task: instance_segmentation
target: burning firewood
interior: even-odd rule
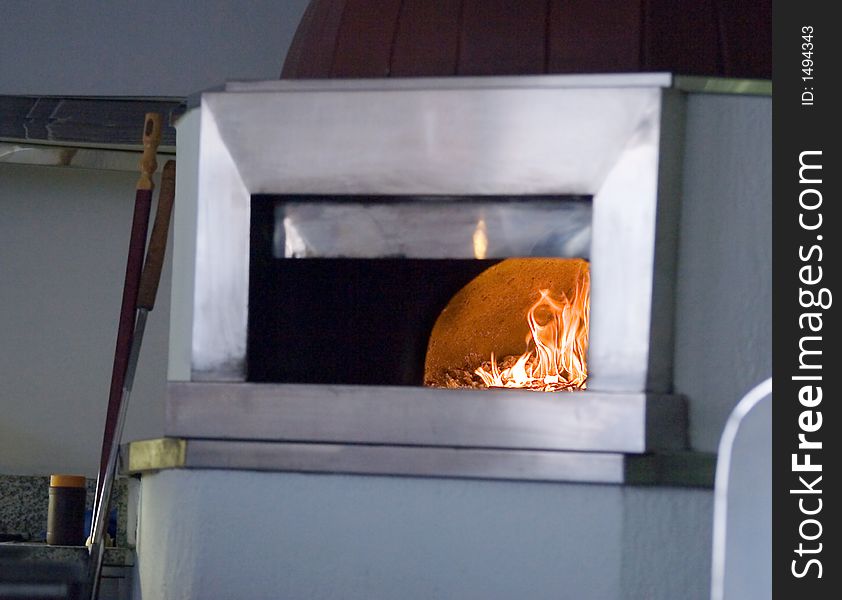
[[[449,320],[450,331],[462,334],[461,344],[467,332],[448,310],[452,306],[457,314],[469,314],[471,319],[476,319],[477,311],[466,310],[473,306],[487,309],[485,302],[475,302],[477,297],[484,301],[492,298],[489,291],[493,284],[513,298],[538,293],[526,310],[512,315],[488,313],[490,318],[483,324],[487,327],[496,326],[502,331],[515,331],[511,321],[525,321],[528,328],[525,351],[519,355],[507,353],[502,360],[497,360],[493,349],[488,359],[473,351],[466,353],[460,365],[441,364],[441,348],[447,346],[452,338],[432,337],[428,351],[425,385],[452,388],[516,388],[540,391],[568,391],[585,389],[587,377],[587,354],[589,321],[590,279],[586,261],[566,261],[562,259],[540,259],[538,263],[519,260],[504,262],[486,271],[459,292],[442,314],[434,329],[434,337],[443,320]],[[511,284],[522,281],[534,286],[537,280],[554,271],[565,274],[566,285],[558,286],[558,279],[551,280],[555,289],[541,288],[523,293]],[[539,277],[526,278],[530,268],[541,273]],[[505,285],[501,284],[501,275],[505,277]],[[438,362],[439,368],[428,368]],[[430,356],[435,348],[437,356]],[[506,303],[497,303],[501,308]],[[517,273],[511,267],[518,267]]]

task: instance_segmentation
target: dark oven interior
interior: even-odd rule
[[[560,228],[543,229],[528,242],[523,236],[525,225],[501,243],[486,242],[488,257],[470,257],[471,250],[451,252],[457,256],[442,257],[439,231],[429,231],[429,251],[417,246],[397,252],[373,241],[356,240],[347,257],[339,243],[326,250],[311,245],[303,258],[284,246],[285,207],[302,200],[301,196],[258,195],[252,196],[246,377],[251,382],[419,386],[424,383],[426,355],[431,332],[447,303],[473,279],[508,256],[539,256],[589,252],[589,238],[582,242],[582,233],[590,224],[590,198],[552,197],[529,198],[530,206],[541,214],[556,214],[563,205],[567,223]],[[493,222],[524,206],[524,198],[426,198],[430,211],[458,202],[468,211],[487,216],[490,237],[501,238]],[[332,219],[356,238],[369,234],[350,215],[319,212],[321,220]],[[305,197],[308,206],[330,203],[337,208],[362,206],[360,197]],[[419,199],[387,197],[364,198],[368,206],[417,206]],[[431,228],[429,222],[415,223],[411,214],[401,214],[402,226],[417,232],[417,226]],[[475,231],[462,230],[459,235],[477,238]],[[498,217],[494,207],[503,209]]]

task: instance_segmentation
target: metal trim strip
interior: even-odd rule
[[[164,434],[170,437],[291,442],[398,445],[529,450],[552,450],[638,453],[686,448],[686,404],[683,397],[638,393],[602,393],[594,391],[548,394],[514,390],[459,390],[413,387],[184,382],[169,382]]]

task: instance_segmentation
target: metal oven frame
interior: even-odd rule
[[[685,99],[669,74],[615,75],[335,81],[278,81],[228,84],[224,90],[203,94],[193,135],[195,156],[180,160],[182,178],[193,169],[198,179],[179,193],[175,218],[176,230],[166,434],[193,441],[193,467],[224,451],[212,445],[235,439],[246,468],[626,482],[633,455],[686,448],[686,407],[683,398],[672,396],[673,314]],[[486,392],[436,389],[245,383],[250,201],[253,194],[390,195],[583,195],[593,197],[591,260],[592,293],[589,362],[593,375],[587,391],[543,397],[525,392]]]

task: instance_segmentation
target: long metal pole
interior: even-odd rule
[[[134,326],[131,346],[114,429],[110,441],[105,471],[101,481],[100,494],[95,505],[90,547],[91,567],[91,599],[96,600],[98,594],[105,544],[105,533],[107,526],[111,494],[115,477],[120,443],[128,409],[129,400],[134,380],[147,318],[154,306],[164,258],[175,191],[175,161],[168,161],[164,166],[161,182],[161,187],[155,219],[147,251],[137,298],[137,313]]]
[[[161,136],[161,116],[156,113],[146,113],[142,137],[144,150],[140,163],[141,174],[136,187],[135,204],[120,314],[106,417],[94,503],[95,507],[101,502],[102,490],[109,450],[118,419],[120,402],[126,374],[136,318],[136,310],[144,258],[154,184],[152,178],[157,168],[156,155]]]

